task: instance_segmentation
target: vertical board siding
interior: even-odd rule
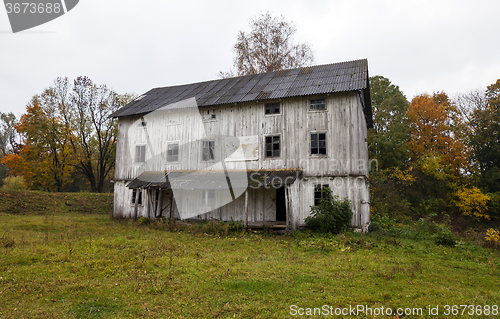
[[[302,168],[304,178],[312,177],[332,183],[340,178],[345,180],[344,187],[332,188],[337,196],[350,198],[354,210],[353,225],[360,226],[369,222],[369,203],[368,185],[365,180],[360,187],[349,188],[345,185],[360,176],[368,177],[368,154],[366,138],[366,123],[358,93],[349,92],[328,95],[292,98],[277,101],[281,102],[280,115],[264,115],[264,102],[241,103],[200,109],[201,114],[190,110],[181,109],[165,112],[152,113],[142,116],[119,117],[115,178],[114,217],[130,217],[134,210],[130,198],[132,191],[126,187],[127,181],[132,180],[145,171],[176,170],[199,170],[213,166],[221,170],[220,160],[225,157],[223,136],[258,136],[258,159],[241,162],[226,162],[228,168],[267,169]],[[294,227],[303,224],[304,218],[310,214],[310,207],[313,203],[313,181],[301,179],[289,186],[290,222]],[[252,189],[249,193],[248,221],[275,220],[276,192],[262,189]],[[244,218],[244,195],[234,201],[210,212],[208,216],[218,219],[230,220],[231,216],[236,220]],[[326,132],[327,156],[310,156],[310,132]],[[269,158],[265,157],[265,135],[280,134],[280,158]],[[202,140],[215,139],[215,161],[202,161]],[[167,144],[171,142],[179,142],[179,161],[172,163],[167,162]],[[309,99],[326,98],[326,111],[309,111]],[[146,163],[135,163],[135,149],[137,145],[146,145]],[[147,197],[143,192],[143,205],[138,208],[140,216],[147,214]],[[202,115],[215,108],[216,120],[203,120]],[[191,203],[193,210],[206,209],[203,203]],[[145,127],[139,126],[142,121],[147,122]]]

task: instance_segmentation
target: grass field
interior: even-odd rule
[[[462,241],[455,247],[438,246],[430,239],[415,240],[371,234],[315,235],[308,233],[277,235],[231,231],[227,225],[207,225],[185,230],[170,231],[171,225],[163,222],[144,223],[109,219],[112,196],[104,194],[48,194],[33,192],[0,192],[0,317],[9,318],[294,318],[325,305],[331,306],[330,311],[363,305],[376,310],[392,308],[394,312],[399,308],[414,312],[404,318],[446,318],[446,305],[457,305],[460,313],[480,313],[487,317],[498,317],[500,302],[500,255],[498,250],[487,249]],[[429,315],[430,308],[434,312],[439,305],[437,317]],[[476,307],[460,308],[462,304]]]

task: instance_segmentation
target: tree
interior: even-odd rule
[[[6,156],[2,162],[11,168],[13,173],[24,177],[30,188],[62,191],[65,184],[69,182],[68,178],[72,169],[71,163],[72,155],[70,143],[73,136],[70,127],[61,119],[60,104],[57,103],[53,88],[48,88],[40,95],[35,95],[15,128],[23,137],[23,144],[19,153]]]
[[[8,176],[9,172],[5,164],[1,164],[1,161],[5,156],[14,152],[18,149],[17,138],[17,133],[15,127],[17,120],[13,113],[0,113],[0,186],[2,186],[3,180]]]
[[[35,95],[16,128],[21,135],[23,144],[18,154],[9,154],[2,161],[12,170],[12,174],[22,175],[31,188],[62,191],[65,186],[75,182],[75,172],[81,173],[89,182],[92,192],[103,192],[105,181],[109,178],[115,162],[116,121],[109,115],[135,97],[129,94],[119,95],[104,85],[96,85],[88,77],[78,77],[72,86],[67,78],[58,78],[54,81],[54,85],[45,90],[41,95]]]
[[[375,76],[370,78],[370,88],[374,120],[374,128],[368,131],[369,148],[372,158],[376,158],[379,162],[379,167],[382,169],[393,167],[402,167],[406,162],[408,158],[408,151],[406,146],[409,136],[407,128],[408,123],[406,114],[409,103],[406,98],[397,86],[391,83],[389,79],[381,76]]]
[[[104,189],[104,182],[108,178],[115,164],[115,158],[116,136],[117,133],[116,122],[110,115],[119,108],[136,98],[130,94],[119,95],[105,85],[96,85],[88,77],[78,77],[74,82],[70,98],[72,109],[67,115],[67,121],[72,123],[74,133],[76,137],[73,147],[78,159],[75,167],[82,172],[89,182],[93,192],[102,192]],[[65,83],[68,79],[58,79],[61,83],[61,87],[65,87]]]
[[[466,168],[468,159],[465,142],[461,139],[460,132],[463,122],[457,109],[450,101],[448,97],[445,93],[436,93],[432,96],[425,94],[417,96],[412,100],[407,113],[409,124],[409,129],[410,137],[408,145],[411,160],[414,162],[424,158],[433,157],[439,157],[443,166],[448,166],[453,170],[455,175],[459,175],[461,171]]]
[[[16,147],[16,139],[17,133],[15,127],[17,120],[14,114],[10,112],[11,113],[0,113],[0,158],[8,154],[15,151]]]
[[[487,189],[490,192],[500,192],[500,79],[493,84],[487,87],[486,94],[487,101],[487,106],[483,108],[477,108],[472,112],[471,119],[469,123],[471,128],[469,142],[472,149],[472,159],[479,169],[480,186]]]
[[[238,76],[276,71],[284,69],[295,68],[310,65],[314,60],[313,52],[308,44],[294,44],[293,38],[297,30],[293,22],[287,22],[282,15],[280,19],[271,16],[272,15],[268,12],[252,19],[250,23],[251,30],[248,34],[243,31],[239,31],[236,44],[234,46],[235,55],[234,64],[235,71],[224,72],[220,72],[221,78],[234,76],[234,72]]]

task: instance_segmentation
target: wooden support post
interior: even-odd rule
[[[205,206],[205,211],[208,207],[208,190],[204,190],[204,194]],[[208,217],[208,212],[206,212],[205,215],[205,222],[207,221]]]
[[[171,199],[170,216],[170,223],[173,223],[174,221],[174,207],[175,203],[173,189],[171,195]]]
[[[138,209],[139,201],[140,188],[136,188],[136,190],[134,202],[135,203],[134,208],[134,214],[133,219],[136,220],[137,218]]]
[[[155,218],[156,218],[160,217],[160,219],[162,215],[163,197],[163,193],[161,187],[159,190],[159,193],[157,205],[155,216]]]
[[[285,186],[285,201],[286,219],[286,230],[290,230],[290,216],[289,216],[291,212],[290,208],[289,195],[289,187]]]
[[[248,226],[248,197],[249,189],[247,188],[245,192],[245,202],[244,219],[244,227],[247,228]]]

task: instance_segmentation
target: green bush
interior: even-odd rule
[[[326,197],[325,199],[319,202],[318,206],[311,206],[311,215],[304,219],[308,228],[314,231],[337,234],[349,228],[353,214],[351,209],[350,202],[347,198],[339,201],[338,196],[332,196],[331,190],[327,187],[322,189]]]
[[[25,182],[24,178],[21,176],[8,176],[10,177],[6,177],[3,181],[3,185],[2,190],[10,191],[15,190],[24,190],[26,189]]]
[[[437,245],[447,246],[450,247],[454,247],[457,243],[457,242],[452,233],[450,230],[443,230],[435,235],[434,240]]]

